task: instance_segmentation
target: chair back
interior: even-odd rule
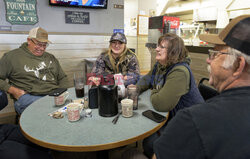
[[[216,90],[211,87],[206,85],[202,82],[210,80],[207,78],[202,78],[199,83],[198,86],[198,88],[201,94],[204,99],[205,100],[206,100],[215,96],[219,94]]]

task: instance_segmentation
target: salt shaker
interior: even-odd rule
[[[84,109],[88,109],[89,108],[88,105],[88,97],[84,97]]]
[[[85,112],[85,117],[92,117],[92,110],[90,109],[86,109]]]

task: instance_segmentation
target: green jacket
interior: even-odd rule
[[[165,75],[168,67],[158,64],[158,65],[152,88],[150,100],[155,110],[165,112],[171,111],[177,104],[179,101],[182,95],[186,94],[189,90],[190,82],[190,74],[188,70],[185,66],[177,66],[172,69],[167,76],[165,84],[163,86],[160,84],[156,84],[163,80],[163,75]],[[136,85],[139,89],[140,93],[144,92],[145,90],[150,89],[150,81],[152,74],[153,68],[148,74],[141,78],[137,84]]]
[[[68,81],[66,75],[62,69],[58,61],[53,55],[46,52],[41,56],[35,56],[29,51],[27,47],[27,43],[23,43],[18,49],[15,49],[4,54],[4,55],[0,60],[0,90],[8,91],[10,85],[23,90],[30,94],[37,95],[45,95],[52,91],[52,90],[60,87],[64,88],[68,88]],[[6,81],[8,78],[9,82]]]

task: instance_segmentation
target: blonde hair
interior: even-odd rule
[[[119,73],[119,65],[121,62],[122,61],[125,59],[126,53],[129,49],[130,52],[132,52],[131,50],[126,47],[126,43],[125,46],[124,50],[119,56],[119,60],[115,66],[115,60],[112,54],[112,52],[111,45],[110,45],[107,54],[108,52],[109,59],[111,63],[112,67],[115,72],[115,73]]]

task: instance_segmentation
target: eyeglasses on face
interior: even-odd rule
[[[35,41],[32,39],[31,40],[35,45],[41,47],[46,48],[50,45],[47,43],[43,43]]]
[[[208,55],[210,60],[213,60],[223,54],[229,55],[231,54],[226,52],[216,51],[211,49],[207,50],[209,51],[209,54]]]
[[[168,47],[165,47],[160,44],[158,44],[157,47],[159,47],[161,49],[166,49]]]

